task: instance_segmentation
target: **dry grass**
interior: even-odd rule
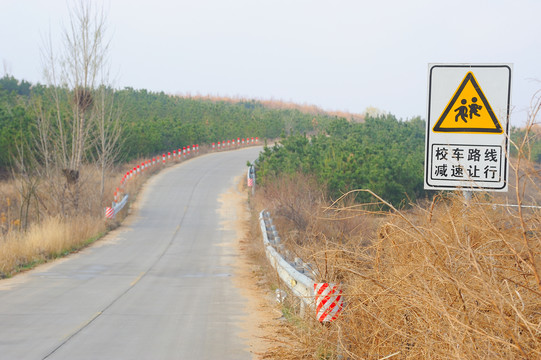
[[[23,231],[31,225],[55,216],[68,217],[77,216],[83,213],[93,217],[102,215],[104,207],[112,201],[115,185],[119,183],[118,168],[107,174],[103,198],[99,197],[100,177],[98,170],[91,166],[86,166],[82,171],[77,185],[66,185],[65,177],[60,173],[52,174],[50,178],[34,177],[30,178],[16,175],[0,183],[0,215],[5,214],[6,222],[1,224],[4,236],[8,231],[7,225],[16,222]],[[12,225],[10,230],[17,230]],[[77,196],[78,200],[74,201]]]
[[[82,216],[77,218],[63,219],[56,217],[50,217],[42,222],[31,225],[26,232],[12,231],[4,237],[0,245],[0,277],[7,276],[36,264],[48,261],[79,249],[105,232],[105,223],[102,218],[95,218]]]
[[[121,211],[114,220],[104,220],[104,209],[111,204],[115,190],[119,187],[119,200],[123,194],[130,193],[133,199],[146,179],[160,169],[161,165],[152,167],[128,182],[124,188],[119,186],[122,175],[143,162],[140,160],[111,170],[106,177],[103,198],[99,196],[100,182],[100,173],[95,166],[87,166],[82,169],[77,186],[67,185],[64,177],[60,173],[48,179],[36,178],[30,179],[16,176],[0,182],[0,278],[7,277],[33,266],[78,250],[99,238],[108,230],[117,226],[127,213],[126,209]],[[73,200],[78,196],[78,201]]]
[[[289,101],[286,101],[278,99],[257,99],[256,101],[270,109],[285,110],[297,110],[303,113],[314,115],[321,115],[325,114],[331,116],[342,117],[351,122],[364,122],[365,116],[361,114],[348,112],[349,111],[339,111],[325,110],[315,105],[307,104],[300,104]],[[240,102],[250,102],[255,100],[252,98],[246,98],[239,96],[228,96],[192,94],[188,93],[181,95],[174,95],[184,98],[210,101],[217,102],[237,103]]]
[[[417,205],[406,211],[393,210],[383,214],[368,211],[366,206],[355,205],[351,200],[355,195],[354,191],[331,205],[307,178],[283,180],[261,191],[253,200],[256,210],[269,209],[285,244],[295,254],[312,263],[318,271],[318,281],[338,282],[342,284],[347,305],[338,320],[330,326],[322,326],[311,316],[301,319],[293,314],[289,341],[280,344],[271,356],[287,359],[332,359],[340,357],[358,359],[541,359],[541,210],[489,205],[501,202],[505,197],[478,193],[467,203],[460,192],[436,196],[432,203]],[[520,170],[514,161],[515,172],[508,201],[536,204],[540,194],[537,190],[541,181],[538,171],[532,165],[523,163]]]
[[[102,199],[95,194],[99,192],[99,177],[96,168],[88,166],[82,171],[78,190],[79,200],[76,204],[73,200],[75,193],[74,187],[66,186],[65,179],[58,175],[51,179],[14,177],[0,183],[0,278],[11,276],[20,271],[77,250],[101,236],[106,230],[103,212],[104,205],[111,202],[115,187],[116,175],[109,174],[105,188],[106,196]]]
[[[312,263],[318,271],[316,281],[341,283],[346,306],[337,320],[326,326],[319,325],[313,313],[304,318],[291,317],[290,328],[292,336],[272,353],[275,358],[300,359],[541,359],[541,209],[515,205],[541,205],[541,167],[527,161],[527,142],[513,143],[520,157],[510,162],[509,194],[475,193],[471,200],[466,200],[461,192],[437,194],[429,204],[415,204],[411,210],[399,211],[371,192],[374,201],[391,209],[388,213],[373,213],[367,205],[353,203],[356,193],[363,190],[352,191],[331,204],[309,179],[298,177],[271,184],[253,199],[255,209],[267,208],[271,213],[284,241],[291,251]],[[539,131],[535,120],[541,109],[541,93],[537,93],[529,118],[527,131]]]
[[[539,358],[541,354],[541,337],[539,331],[541,320],[541,286],[539,282],[540,224],[539,213],[531,213],[526,222],[529,231],[523,232],[520,219],[502,208],[495,209],[472,202],[467,206],[458,194],[440,203],[431,211],[420,209],[407,215],[397,213],[388,216],[386,223],[379,229],[378,239],[366,249],[352,249],[338,246],[330,251],[335,253],[335,270],[348,295],[348,308],[339,324],[349,329],[342,338],[344,350],[354,358],[375,358],[398,352],[401,358],[469,358]]]
[[[14,182],[4,181],[0,183],[0,234],[6,234],[11,231],[20,227],[20,218],[18,208],[19,210],[17,191]]]

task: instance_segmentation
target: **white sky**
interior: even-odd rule
[[[513,63],[512,96],[513,110],[512,125],[519,125],[524,122],[531,97],[541,86],[541,0],[456,0],[451,1],[421,0],[266,0],[94,0],[105,5],[108,15],[112,68],[118,75],[115,85],[120,88],[126,86],[170,93],[234,96],[264,99],[271,98],[316,105],[328,110],[340,110],[361,113],[369,106],[377,107],[404,119],[419,115],[426,119],[428,63]],[[0,0],[0,76],[6,71],[17,78],[35,82],[43,82],[40,57],[41,38],[51,30],[53,37],[60,38],[61,23],[67,23],[67,0]]]

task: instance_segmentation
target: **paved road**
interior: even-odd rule
[[[245,300],[234,286],[232,265],[238,255],[233,246],[223,246],[232,240],[232,231],[223,229],[220,224],[218,196],[234,185],[234,178],[246,171],[246,161],[255,159],[260,148],[248,149],[203,156],[166,171],[151,179],[141,199],[141,209],[134,220],[94,246],[68,258],[11,279],[0,281],[0,359],[232,359],[239,360],[252,358],[240,326],[246,314],[244,310]]]

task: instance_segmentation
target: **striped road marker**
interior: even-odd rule
[[[113,219],[115,214],[114,212],[114,208],[110,207],[106,207],[105,215],[107,219]]]
[[[321,322],[332,322],[336,319],[343,308],[343,302],[342,291],[338,285],[329,283],[314,283],[317,320]]]

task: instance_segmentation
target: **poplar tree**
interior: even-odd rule
[[[61,202],[62,212],[66,213],[65,200],[69,198],[76,211],[80,200],[81,173],[84,163],[94,163],[101,169],[101,181],[100,194],[103,198],[106,169],[112,164],[120,136],[120,111],[115,101],[109,78],[109,41],[106,36],[106,17],[103,10],[92,5],[91,1],[81,0],[69,8],[69,21],[62,31],[61,46],[56,50],[50,34],[42,49],[44,75],[48,86],[44,99],[36,101],[38,138],[35,144],[41,157],[38,163],[44,166],[43,173],[48,179],[56,179],[59,175],[65,179],[64,184],[57,191]]]

